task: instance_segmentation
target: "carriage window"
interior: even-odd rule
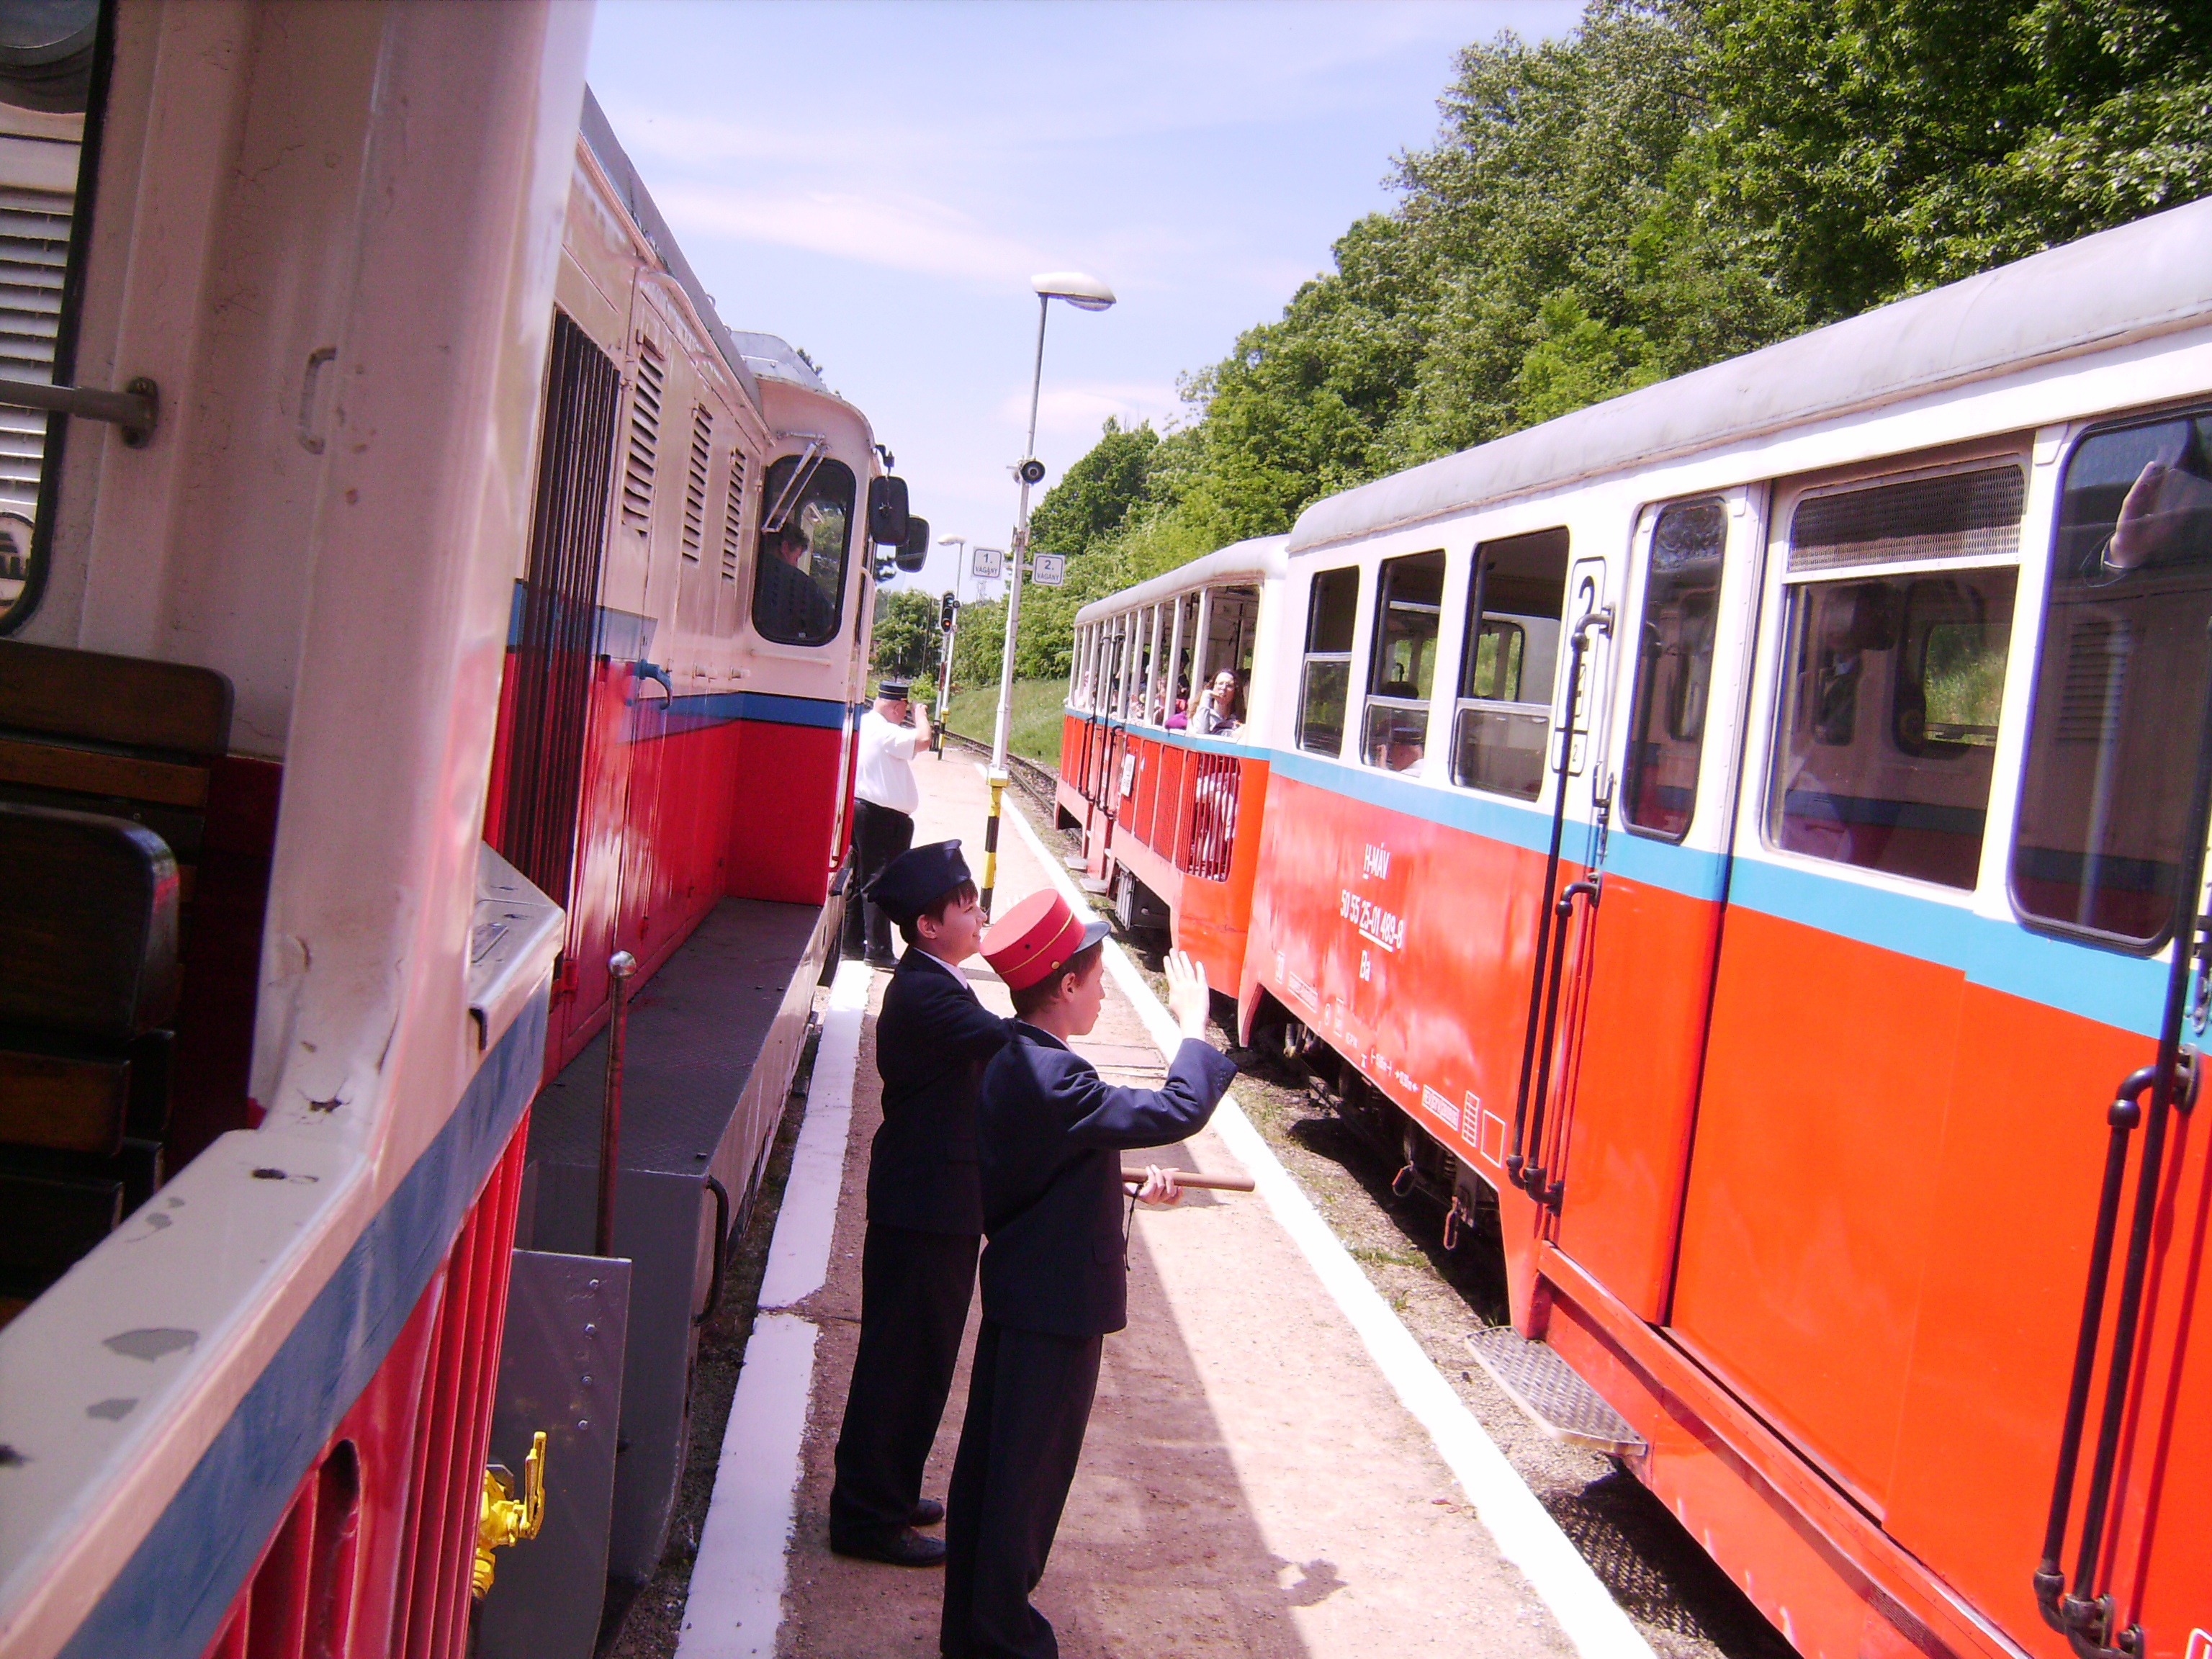
[[[1442,606],[1444,555],[1437,551],[1387,562],[1382,564],[1362,750],[1367,763],[1401,772],[1416,768],[1424,756]]]
[[[101,9],[96,0],[62,0],[37,7],[14,6],[0,33],[0,379],[72,384],[92,171],[97,167],[99,115],[106,96],[104,44],[97,39]],[[26,409],[0,408],[0,635],[28,619],[40,598],[68,419]],[[79,442],[98,441],[102,428],[84,420],[76,423]]]
[[[2147,952],[2166,938],[2189,830],[2187,805],[2207,665],[2206,625],[2212,611],[2212,412],[2092,433],[2074,449],[2063,478],[2011,867],[2012,898],[2023,918]]]
[[[764,514],[751,609],[754,628],[766,639],[787,644],[816,646],[827,643],[838,634],[855,485],[852,471],[836,460],[822,459],[803,471],[804,456],[786,456],[769,467],[763,488]]]
[[[1312,580],[1307,640],[1302,678],[1297,740],[1302,747],[1320,754],[1340,754],[1347,704],[1359,579],[1357,567],[1318,572]]]
[[[1725,544],[1726,512],[1720,501],[1669,505],[1654,526],[1638,639],[1638,655],[1626,753],[1625,813],[1632,829],[1679,842],[1690,826],[1699,772],[1713,659],[1717,606]]]
[[[2016,548],[2025,485],[2021,468],[2012,464],[1806,497],[1793,514],[1785,592],[1785,678],[1767,805],[1767,839],[1782,849],[1963,889],[1975,884],[1980,858],[2018,572],[2012,565],[1883,571],[1884,564],[2002,556]]]
[[[1463,653],[1451,757],[1453,782],[1525,800],[1534,800],[1541,791],[1569,556],[1570,533],[1562,527],[1479,544],[1467,597],[1470,647]]]

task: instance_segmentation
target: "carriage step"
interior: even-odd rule
[[[1085,892],[1092,896],[1105,896],[1112,891],[1112,883],[1106,879],[1085,877],[1080,879],[1079,884]]]
[[[1525,1339],[1510,1327],[1497,1327],[1468,1334],[1465,1340],[1475,1359],[1514,1404],[1555,1440],[1620,1456],[1640,1455],[1648,1450],[1647,1443],[1616,1410],[1550,1346]]]
[[[1063,865],[1071,871],[1083,871],[1088,868],[1088,860],[1085,856],[1079,854],[1063,854]]]

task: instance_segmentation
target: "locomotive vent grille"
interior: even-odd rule
[[[683,557],[695,563],[701,558],[703,539],[708,474],[712,447],[713,415],[706,407],[696,404],[686,485],[682,545]]]
[[[665,372],[651,343],[641,343],[632,400],[623,485],[623,512],[624,519],[641,527],[650,525]]]
[[[721,536],[721,574],[723,580],[736,582],[740,564],[743,505],[745,475],[745,457],[734,450],[731,457]]]
[[[70,193],[0,186],[0,376],[50,383],[62,304],[62,290],[71,231],[74,198]],[[14,507],[27,516],[35,505],[46,431],[46,415],[30,410],[0,409],[0,506]]]

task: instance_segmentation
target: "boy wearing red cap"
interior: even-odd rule
[[[958,964],[975,953],[983,927],[977,890],[956,840],[913,848],[890,862],[866,891],[869,901],[898,926],[908,945],[888,985],[875,1031],[884,1119],[871,1149],[862,1273],[861,1329],[839,1439],[829,1520],[833,1552],[896,1565],[927,1568],[943,1561],[946,1546],[915,1530],[942,1517],[942,1506],[921,1496],[921,1479],[951,1388],[972,1291],[983,1222],[977,1163],[976,1097],[985,1067],[1007,1041],[1012,1024],[981,1006]]]
[[[1207,1122],[1237,1067],[1202,1039],[1209,1004],[1204,970],[1178,951],[1168,960],[1169,1006],[1184,1036],[1161,1090],[1111,1087],[1068,1043],[1092,1030],[1103,1002],[1103,921],[1084,924],[1055,892],[1024,899],[985,936],[983,953],[1014,995],[1013,1037],[986,1070],[978,1106],[985,1243],[981,1267],[983,1316],[948,1498],[946,1583],[939,1643],[947,1659],[1049,1659],[1059,1651],[1051,1624],[1028,1601],[1042,1575],[1080,1453],[1097,1382],[1103,1335],[1126,1326],[1126,1253],[1121,1152],[1178,1142]],[[1180,1196],[1171,1172],[1152,1168],[1137,1197],[1149,1203],[1170,1204]]]

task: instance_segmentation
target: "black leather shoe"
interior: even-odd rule
[[[864,957],[865,963],[872,968],[895,971],[898,964],[898,958],[895,954],[870,951]]]
[[[945,1506],[941,1501],[923,1497],[918,1500],[908,1521],[909,1528],[933,1527],[944,1520],[945,1512]]]
[[[931,1567],[943,1565],[947,1547],[941,1540],[923,1536],[908,1526],[886,1537],[866,1540],[831,1540],[832,1553],[844,1556],[910,1567]]]

